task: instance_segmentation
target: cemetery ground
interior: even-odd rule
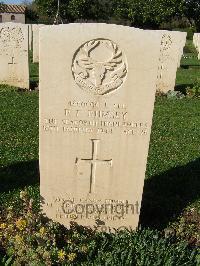
[[[197,60],[195,50],[190,41],[188,41],[181,64],[181,68],[178,70],[176,88],[188,96],[171,94],[167,96],[157,96],[155,105],[151,138],[143,197],[140,221],[140,229],[136,232],[120,232],[116,234],[97,233],[72,225],[71,230],[67,230],[62,226],[47,220],[38,214],[39,206],[39,187],[38,138],[39,94],[37,90],[26,92],[7,86],[0,86],[1,125],[0,184],[0,204],[1,208],[0,225],[0,265],[11,265],[15,263],[19,265],[68,265],[72,264],[81,265],[200,265],[200,256],[199,252],[200,242],[200,140],[200,109],[199,98],[200,84],[197,79],[200,75],[200,61]],[[31,64],[31,82],[35,88],[38,82],[38,64]]]

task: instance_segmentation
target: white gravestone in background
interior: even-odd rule
[[[40,28],[44,26],[43,24],[34,24],[32,25],[33,41],[32,39],[33,47],[33,63],[39,63],[39,32]]]
[[[200,33],[194,33],[193,40],[194,45],[198,53],[198,59],[200,59]]]
[[[158,70],[157,89],[158,92],[166,93],[170,90],[173,91],[175,87],[177,68],[179,67],[182,53],[183,53],[183,48],[185,45],[186,40],[186,36],[187,34],[183,32],[165,31],[158,31],[162,36],[160,51],[160,54]]]
[[[67,226],[72,222],[109,232],[121,228],[135,229],[138,225],[150,136],[155,95],[158,63],[160,48],[161,37],[153,31],[147,31],[121,26],[101,24],[68,24],[70,25],[50,26],[45,27],[40,30],[40,154],[41,198],[43,211],[46,216]]]
[[[28,29],[27,25],[11,23],[0,24],[0,84],[6,84],[26,89],[29,89],[29,67],[28,44]]]
[[[29,50],[32,50],[32,45],[33,37],[32,28],[32,24],[28,24],[29,34]]]

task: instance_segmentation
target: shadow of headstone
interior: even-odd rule
[[[166,227],[168,223],[172,221],[178,217],[186,206],[200,198],[200,157],[194,161],[182,166],[171,169],[161,174],[145,180],[141,213],[140,220],[141,226],[162,229]]]
[[[0,192],[9,192],[10,190],[17,189],[21,189],[25,187],[26,186],[33,185],[39,183],[39,163],[36,159],[35,161],[21,162],[7,166],[8,167],[0,167]]]

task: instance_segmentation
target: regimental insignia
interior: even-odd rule
[[[94,39],[96,40],[91,40],[82,45],[76,52],[73,59],[72,66],[72,73],[75,81],[81,89],[86,91],[95,95],[104,95],[114,91],[120,87],[125,81],[127,76],[128,68],[127,61],[125,56],[121,49],[113,41],[106,39]]]

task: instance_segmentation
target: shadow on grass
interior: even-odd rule
[[[10,190],[17,189],[21,189],[28,185],[33,185],[39,183],[39,162],[37,161],[29,161],[27,162],[21,162],[5,167],[0,168],[0,193],[3,192],[9,192]]]
[[[193,84],[180,84],[175,86],[175,91],[179,91],[184,94],[186,95],[186,88],[189,87],[193,87]]]
[[[36,90],[38,87],[39,82],[35,80],[31,80],[30,83],[30,90]],[[34,77],[33,76],[33,78],[34,78]]]
[[[161,229],[165,228],[167,224],[177,218],[188,204],[192,203],[199,199],[200,199],[200,158],[184,166],[178,167],[165,172],[146,180],[145,181],[143,196],[142,207],[141,211],[140,222],[143,227],[147,227]]]
[[[198,64],[194,64],[188,65],[190,64],[186,65],[181,65],[181,68],[184,69],[200,69],[200,65]]]
[[[140,220],[141,227],[147,227],[159,229],[164,229],[170,221],[172,221],[177,218],[188,204],[192,203],[200,198],[200,158],[186,165],[174,168],[146,180],[145,181]],[[31,161],[27,162],[21,162],[0,169],[0,192],[8,192],[17,189],[22,189],[26,186],[37,184],[39,183],[39,165],[38,161]]]

